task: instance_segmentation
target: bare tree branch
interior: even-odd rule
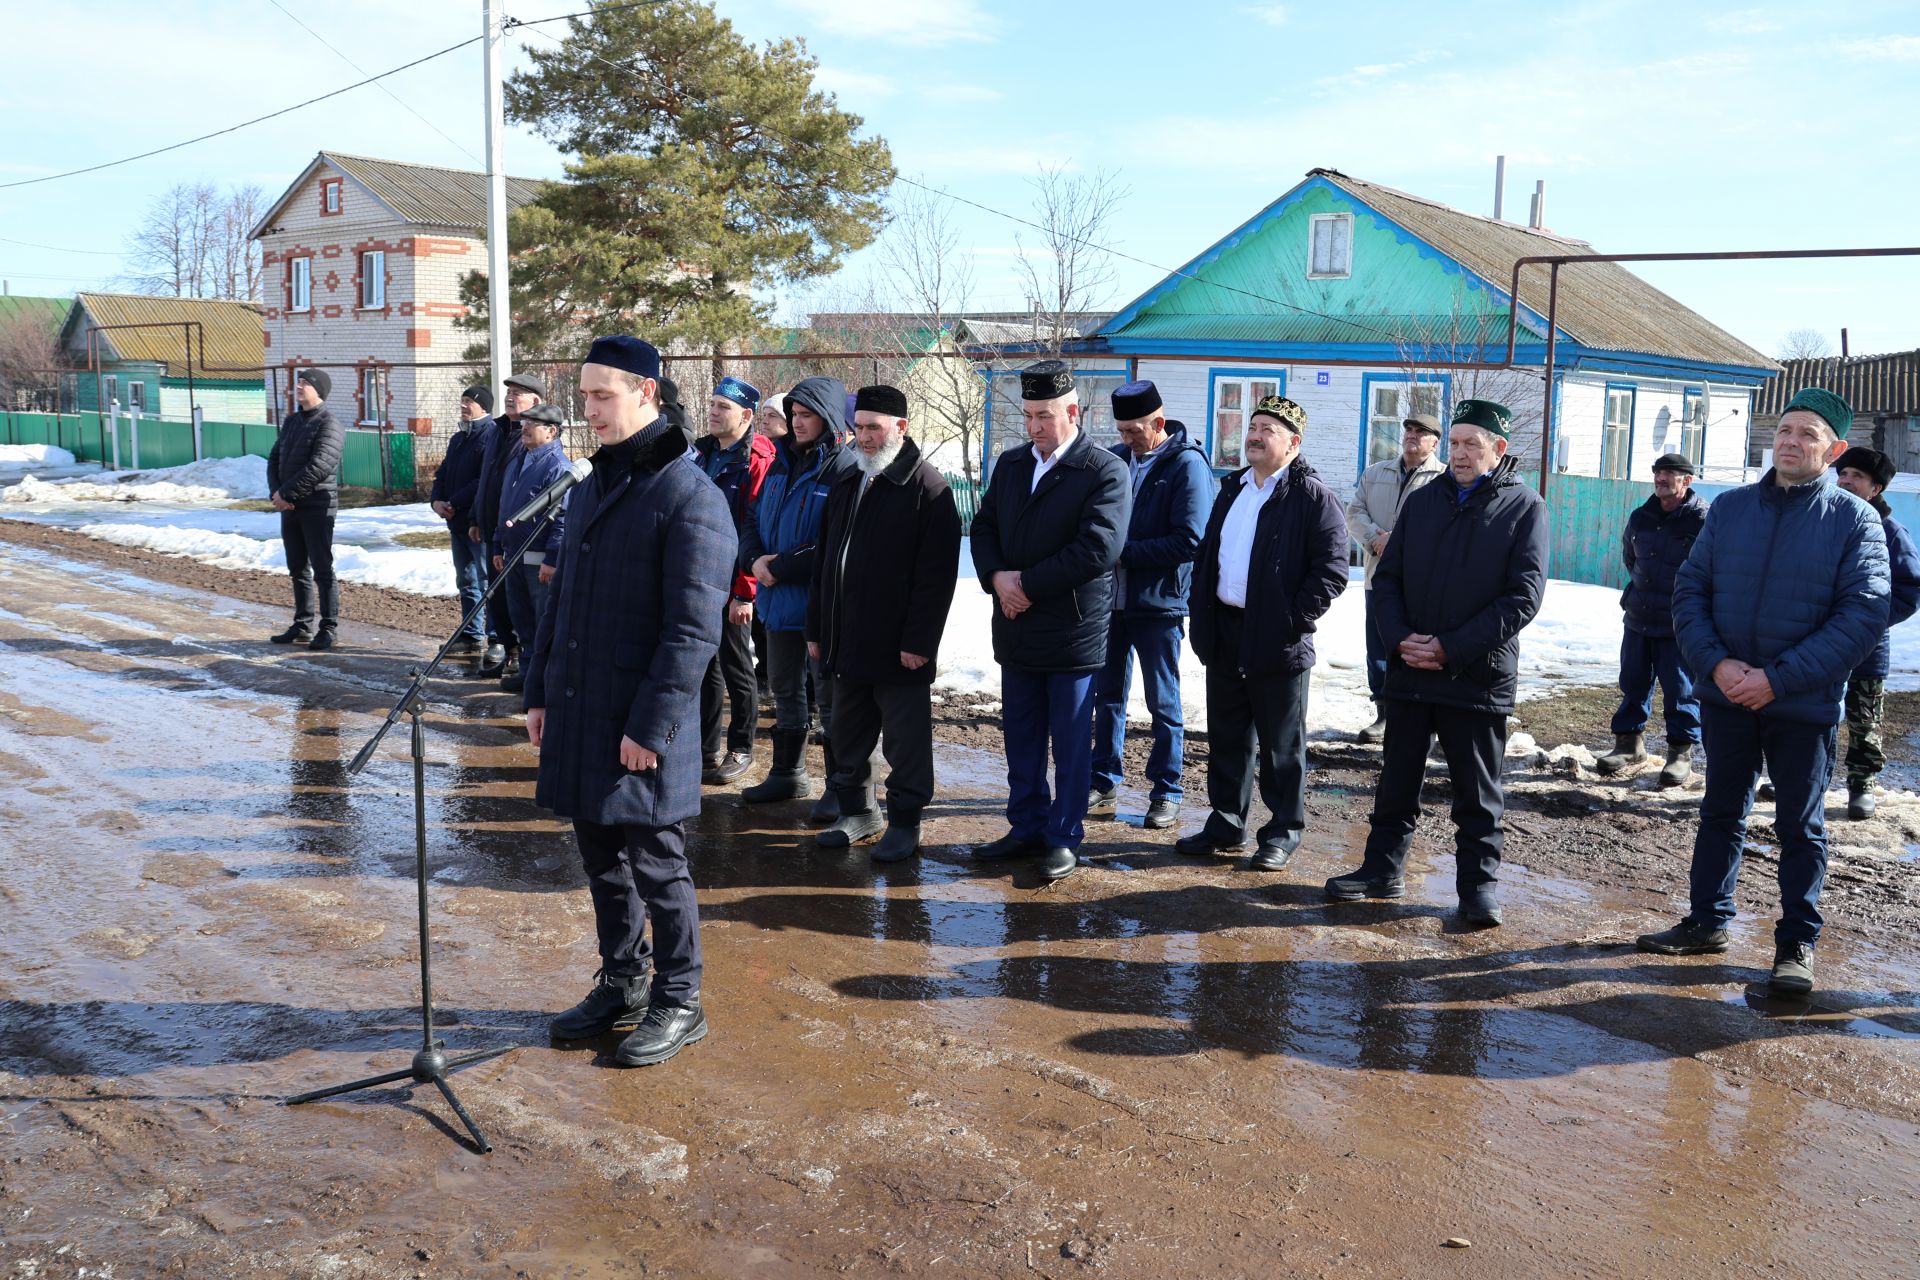
[[[1818,330],[1810,328],[1802,328],[1791,331],[1786,335],[1780,354],[1781,360],[1823,358],[1833,354],[1831,346],[1825,335]]]

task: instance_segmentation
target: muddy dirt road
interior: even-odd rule
[[[1096,828],[1089,866],[1051,889],[966,860],[964,845],[999,833],[1004,780],[988,734],[944,743],[927,857],[902,869],[815,851],[793,827],[801,807],[750,812],[717,793],[690,837],[705,917],[710,1038],[659,1069],[617,1071],[602,1046],[549,1047],[544,1020],[579,996],[593,969],[591,915],[569,838],[529,804],[533,763],[505,698],[447,681],[428,724],[435,970],[449,1047],[517,1046],[456,1080],[497,1151],[467,1148],[438,1095],[385,1089],[290,1111],[285,1095],[404,1064],[416,1038],[409,775],[399,734],[360,780],[343,770],[427,646],[417,635],[350,624],[333,654],[285,653],[260,641],[282,611],[35,548],[0,544],[0,1262],[0,1276],[1069,1276],[1911,1274],[1920,1236],[1920,984],[1899,899],[1904,827],[1889,824],[1844,861],[1872,864],[1880,907],[1835,916],[1812,1005],[1788,1008],[1762,996],[1770,925],[1743,919],[1733,954],[1689,962],[1636,955],[1630,936],[1671,915],[1685,848],[1619,876],[1563,836],[1593,813],[1519,812],[1504,930],[1462,935],[1449,925],[1451,866],[1430,838],[1404,905],[1323,906],[1318,881],[1353,861],[1365,815],[1365,758],[1336,750],[1316,758],[1315,825],[1292,869],[1276,878],[1173,856],[1170,832]],[[1544,769],[1516,785],[1567,788]]]

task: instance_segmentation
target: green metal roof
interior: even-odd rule
[[[0,295],[0,324],[9,324],[23,318],[39,322],[49,338],[57,337],[74,302],[70,299],[9,295]]]
[[[1126,338],[1233,342],[1302,343],[1352,343],[1393,342],[1424,346],[1500,346],[1503,350],[1507,335],[1506,315],[1430,315],[1350,314],[1206,315],[1148,312],[1125,327]],[[1521,342],[1543,342],[1544,334],[1523,323],[1520,327]]]

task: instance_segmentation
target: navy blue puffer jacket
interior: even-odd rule
[[[1920,604],[1920,550],[1905,527],[1893,517],[1884,499],[1876,499],[1872,504],[1881,516],[1890,564],[1891,594],[1888,630],[1883,631],[1875,648],[1853,674],[1855,679],[1885,679],[1890,670],[1890,631],[1913,616]]]
[[[1707,522],[1676,578],[1672,605],[1675,635],[1703,699],[1731,707],[1711,675],[1721,661],[1732,658],[1763,668],[1776,697],[1758,714],[1817,725],[1838,724],[1848,675],[1868,656],[1887,626],[1891,582],[1882,520],[1870,506],[1824,477],[1803,485],[1780,487],[1771,468],[1759,482],[1723,493],[1710,506]]]
[[[1625,626],[1635,633],[1656,638],[1672,637],[1671,599],[1674,577],[1690,552],[1707,516],[1707,502],[1691,492],[1673,512],[1665,512],[1656,496],[1631,513],[1622,536],[1622,556],[1632,579],[1621,597]]]
[[[1117,577],[1116,607],[1130,616],[1181,616],[1189,613],[1189,595],[1198,548],[1206,530],[1211,503],[1219,488],[1203,447],[1190,440],[1184,424],[1170,419],[1166,424],[1168,439],[1135,486],[1128,531]],[[1124,443],[1110,449],[1128,467],[1131,480],[1131,450]]]

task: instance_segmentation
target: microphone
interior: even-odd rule
[[[592,463],[584,458],[573,461],[567,470],[505,522],[508,528],[537,516],[557,503],[567,491],[590,476],[592,472]]]

